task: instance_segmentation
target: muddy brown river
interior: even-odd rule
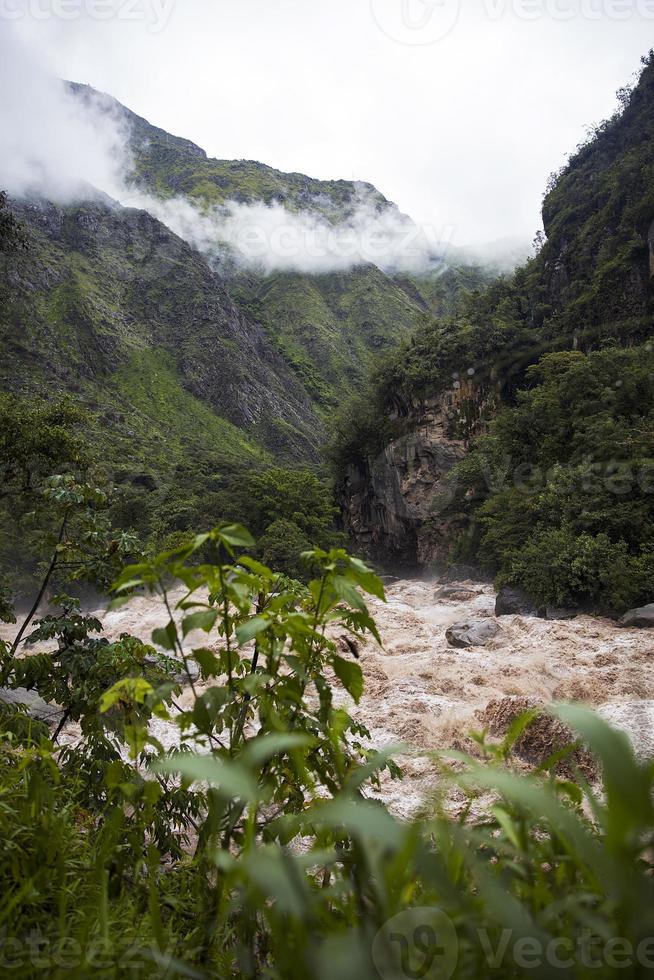
[[[366,683],[360,705],[347,704],[353,715],[368,726],[374,747],[400,742],[425,750],[466,747],[468,731],[482,728],[481,715],[490,701],[508,697],[526,697],[538,701],[575,700],[596,707],[607,720],[627,731],[640,755],[654,755],[654,630],[620,629],[611,620],[581,616],[569,621],[549,621],[519,616],[500,617],[501,631],[483,647],[456,649],[448,645],[445,633],[449,626],[473,618],[494,617],[495,592],[492,586],[470,581],[462,583],[468,595],[462,599],[437,599],[438,581],[396,580],[387,586],[387,604],[372,599],[371,610],[379,626],[383,646],[371,640],[361,646],[360,656]],[[401,783],[384,780],[382,796],[398,815],[411,815],[435,783],[435,767],[429,756],[402,757],[405,776]],[[152,629],[163,622],[163,609],[157,600],[139,597],[123,608],[102,615],[106,634],[110,639],[128,631],[149,641]],[[157,734],[168,746],[176,742],[176,726],[156,721]],[[188,644],[207,642],[205,634],[189,635]],[[2,634],[8,637],[14,632],[3,627]]]

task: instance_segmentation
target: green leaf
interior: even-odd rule
[[[335,654],[332,663],[334,671],[345,688],[355,701],[358,704],[362,695],[364,686],[362,670],[359,664],[349,661]]]
[[[262,617],[254,617],[236,627],[236,633],[239,645],[242,646],[251,640],[266,629],[269,624],[268,620]]]
[[[337,596],[354,608],[363,612],[367,611],[365,603],[361,595],[353,584],[345,578],[341,576],[333,576],[332,583]]]
[[[192,655],[193,659],[197,662],[200,668],[203,678],[206,679],[217,676],[221,673],[221,664],[219,659],[211,650],[204,648],[193,649]]]
[[[130,602],[133,596],[119,596],[110,601],[107,607],[107,611],[113,611],[120,608]]]
[[[316,807],[315,816],[311,815],[311,823],[344,829],[349,834],[362,840],[375,839],[392,848],[399,847],[403,839],[405,830],[388,812],[384,807],[371,802],[338,798]]]
[[[174,623],[171,619],[165,628],[157,628],[153,630],[151,635],[153,643],[167,650],[175,650],[176,644],[176,628]]]
[[[218,538],[224,543],[232,547],[238,547],[249,548],[255,546],[255,541],[247,529],[238,524],[231,524],[218,528]]]
[[[316,744],[316,739],[306,734],[288,733],[271,734],[255,738],[248,742],[242,756],[243,760],[254,768],[259,766],[275,755],[303,748],[307,748]]]
[[[307,886],[306,877],[296,865],[295,856],[286,852],[275,845],[264,845],[256,848],[255,852],[247,854],[242,860],[243,867],[249,879],[255,883],[276,906],[282,914],[291,916],[300,920],[306,916],[311,903],[311,895]]]
[[[359,559],[350,557],[349,560],[350,571],[353,576],[362,589],[368,593],[385,602],[386,600],[383,583],[380,578],[376,575]]]
[[[182,621],[182,629],[184,638],[194,630],[202,630],[208,634],[215,624],[218,614],[217,610],[213,609],[204,609],[186,616]]]
[[[134,702],[139,704],[143,704],[146,697],[155,690],[150,683],[142,678],[124,678],[115,684],[103,694],[100,700],[99,709],[102,714],[121,701]]]
[[[269,568],[250,556],[245,555],[239,557],[238,564],[248,568],[250,571],[259,576],[270,580],[274,574]]]
[[[185,778],[191,781],[205,782],[217,788],[221,794],[229,798],[237,798],[249,803],[255,803],[258,798],[258,787],[256,781],[248,770],[238,763],[222,759],[216,756],[201,756],[193,754],[177,753],[157,763],[154,768],[161,772],[179,773]]]

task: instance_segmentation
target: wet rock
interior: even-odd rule
[[[545,618],[548,620],[558,621],[565,620],[571,620],[576,618],[579,613],[576,609],[561,608],[549,606],[546,609]]]
[[[459,584],[444,584],[435,592],[435,599],[439,600],[460,601],[470,601],[480,594],[477,590],[471,589]]]
[[[650,628],[654,628],[654,603],[626,612],[620,621],[621,625],[625,627]]]
[[[49,704],[34,691],[23,688],[9,689],[0,687],[0,701],[6,704],[23,705],[27,709],[27,713],[33,718],[41,720],[52,726],[58,724],[63,715],[62,709],[56,705]]]
[[[460,534],[467,521],[466,515],[453,505],[457,494],[457,484],[451,471],[466,455],[468,441],[484,429],[486,418],[493,413],[498,393],[495,383],[482,385],[475,379],[460,380],[438,396],[413,402],[398,398],[395,410],[403,421],[402,434],[392,441],[376,456],[348,467],[342,487],[341,499],[346,526],[359,551],[390,567],[412,569],[433,566],[444,568],[450,560],[452,543]],[[457,571],[454,576],[460,580],[464,577]]]
[[[584,746],[577,746],[578,738],[559,719],[548,713],[545,704],[524,696],[500,698],[490,701],[479,717],[489,734],[496,737],[504,737],[515,720],[527,712],[534,712],[534,716],[513,744],[511,752],[532,766],[540,765],[555,754],[569,748],[570,754],[553,764],[553,770],[562,775],[571,775],[578,769],[588,778],[596,776],[596,763],[589,751]]]
[[[360,656],[360,644],[347,634],[343,634],[336,639],[337,647],[341,653],[350,654],[358,660]]]
[[[503,587],[499,592],[496,599],[495,612],[495,616],[518,615],[530,617],[542,617],[542,612],[528,595],[520,589],[511,587]]]
[[[467,648],[485,645],[501,632],[501,628],[493,619],[481,619],[455,625],[446,630],[446,638],[450,646],[457,648]]]

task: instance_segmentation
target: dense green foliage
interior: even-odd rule
[[[148,473],[131,479],[127,470],[111,468],[89,441],[93,427],[87,415],[69,399],[49,402],[1,395],[0,406],[0,597],[9,591],[27,596],[33,589],[35,567],[48,557],[52,537],[59,534],[59,518],[53,514],[49,496],[52,474],[63,473],[74,485],[93,484],[101,488],[101,495],[94,501],[96,522],[103,521],[105,538],[136,535],[148,551],[186,541],[202,520],[220,522],[230,513],[248,524],[262,540],[263,555],[274,556],[277,567],[301,578],[308,574],[299,557],[312,541],[328,549],[342,540],[335,527],[336,512],[330,487],[310,470],[292,470],[279,467],[236,465],[228,475],[221,475],[216,458],[199,456],[195,465],[177,465],[168,482],[160,483]],[[162,422],[170,405],[159,388]],[[191,413],[186,416],[190,432],[195,419]]]
[[[452,540],[452,554],[480,561],[498,572],[500,582],[521,585],[543,605],[581,604],[616,612],[654,599],[654,494],[652,485],[654,376],[650,234],[654,211],[651,187],[654,165],[654,57],[649,56],[636,86],[621,93],[621,111],[595,131],[551,183],[542,209],[547,236],[535,256],[511,278],[501,279],[482,290],[462,291],[451,314],[422,322],[413,337],[378,365],[367,390],[340,412],[332,452],[338,485],[345,488],[350,464],[364,474],[385,445],[415,427],[424,399],[455,393],[458,411],[446,424],[446,436],[472,443],[472,453],[447,479],[452,502],[426,521],[469,525],[463,539]]]
[[[651,601],[654,578],[654,355],[650,345],[625,350],[612,348],[585,355],[579,352],[549,354],[526,373],[531,386],[519,392],[514,406],[503,410],[463,464],[450,476],[458,485],[452,508],[467,507],[476,525],[464,548],[500,571],[500,581],[521,585],[543,604],[560,605],[583,603],[619,611]]]

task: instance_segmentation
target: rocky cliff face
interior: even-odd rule
[[[165,364],[160,381],[174,385],[181,398],[185,393],[280,457],[315,460],[321,428],[304,389],[263,330],[239,311],[204,258],[145,211],[123,208],[108,199],[101,199],[63,208],[47,202],[16,203],[15,212],[29,236],[26,251],[3,259],[4,282],[0,332],[5,355],[0,373],[6,388],[38,386],[84,393],[90,403],[99,399],[98,387],[118,386],[129,403],[135,373],[156,361]],[[152,413],[159,411],[153,399]]]
[[[450,470],[465,457],[469,440],[483,430],[486,418],[493,409],[497,394],[492,386],[465,381],[455,385],[439,396],[405,407],[406,413],[402,421],[404,432],[386,446],[376,458],[358,466],[349,466],[342,492],[343,512],[347,528],[358,548],[372,559],[391,567],[412,568],[443,564],[448,560],[454,539],[463,519],[460,515],[443,515],[452,499],[454,487]]]
[[[527,369],[548,351],[578,350],[584,353],[603,347],[628,347],[651,341],[654,304],[654,138],[654,55],[649,55],[637,85],[621,94],[622,110],[596,129],[593,138],[577,150],[550,186],[543,205],[543,222],[546,236],[537,255],[510,278],[473,295],[443,328],[442,337],[419,327],[413,343],[404,350],[405,365],[394,365],[389,375],[395,390],[381,389],[377,431],[384,431],[393,416],[397,390],[412,398],[398,436],[375,457],[375,439],[367,437],[348,456],[365,460],[349,470],[343,482],[344,517],[356,540],[374,558],[404,564],[422,565],[447,559],[459,519],[444,509],[453,497],[448,472],[465,455],[467,440],[477,433],[499,399],[500,386],[506,407],[513,406],[517,391],[534,383]],[[482,387],[443,392],[449,370],[465,368],[469,362],[495,371],[497,390],[490,402]],[[467,424],[461,425],[458,416],[466,402]]]

